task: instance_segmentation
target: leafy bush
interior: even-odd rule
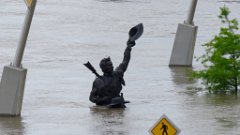
[[[218,16],[223,24],[226,24],[226,27],[220,27],[220,33],[214,37],[211,41],[203,45],[205,48],[206,53],[196,59],[201,62],[205,68],[202,70],[192,72],[192,79],[203,79],[203,84],[207,87],[210,92],[225,92],[229,91],[237,93],[240,82],[239,77],[240,79],[240,34],[235,33],[238,29],[238,21],[235,19],[230,20],[228,17],[230,13],[229,9],[225,6],[220,9],[220,15]]]

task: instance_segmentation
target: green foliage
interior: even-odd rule
[[[237,93],[240,82],[240,34],[238,34],[234,33],[238,30],[238,21],[235,19],[229,20],[228,16],[229,16],[230,12],[228,8],[225,6],[219,9],[221,10],[220,15],[218,16],[221,20],[222,23],[228,25],[225,27],[220,28],[220,33],[214,37],[214,39],[207,43],[203,45],[205,48],[206,53],[201,56],[197,58],[197,61],[201,61],[204,67],[204,69],[199,71],[193,71],[192,76],[193,79],[201,79],[203,80],[203,84],[207,87],[210,92],[223,92],[232,91]]]

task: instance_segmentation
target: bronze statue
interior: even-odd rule
[[[83,64],[92,71],[97,77],[94,81],[93,83],[92,90],[90,94],[89,100],[97,105],[105,105],[111,107],[120,107],[125,108],[125,103],[129,103],[129,101],[125,101],[122,92],[120,95],[122,88],[125,84],[124,78],[124,74],[127,69],[130,60],[132,47],[136,46],[135,45],[135,40],[136,40],[142,35],[143,31],[143,24],[141,23],[137,25],[130,29],[129,34],[129,38],[127,42],[127,46],[124,52],[124,56],[123,60],[115,70],[114,70],[112,62],[110,57],[104,58],[100,61],[100,67],[104,75],[100,76],[88,61],[86,64]]]

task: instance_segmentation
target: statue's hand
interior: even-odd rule
[[[127,42],[127,46],[133,47],[133,45],[134,47],[136,43],[134,42],[136,41],[132,41],[128,40]]]

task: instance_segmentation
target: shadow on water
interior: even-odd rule
[[[93,126],[95,134],[108,135],[127,135],[129,134],[127,130],[128,129],[126,123],[124,123],[124,113],[125,109],[119,108],[110,109],[105,107],[97,106],[92,106],[94,107],[90,107],[90,110],[92,118],[93,119],[92,122],[94,126]]]
[[[0,134],[3,135],[7,134],[8,135],[24,135],[25,130],[24,125],[22,121],[22,118],[20,117],[3,116],[0,116]]]
[[[240,95],[234,94],[216,94],[206,93],[204,96],[204,100],[205,100],[207,104],[217,106],[238,106],[240,103]]]
[[[201,92],[204,90],[199,86],[199,85],[197,81],[191,80],[189,79],[189,75],[193,70],[193,68],[191,67],[169,67],[169,68],[171,72],[172,80],[175,85],[176,88],[180,88],[184,90],[185,91],[179,91],[190,95],[198,94],[196,93]]]
[[[188,74],[191,70],[192,72],[192,67],[169,67],[172,75],[172,79],[175,84],[177,85],[181,85],[192,84],[193,82],[194,81],[190,81],[188,78]]]
[[[213,94],[207,93],[204,95],[204,99],[206,103],[207,104],[214,107],[215,112],[214,116],[217,123],[219,123],[222,127],[231,129],[234,128],[238,128],[239,126],[239,122],[240,116],[239,112],[240,108],[239,103],[240,105],[240,95],[234,94]]]

